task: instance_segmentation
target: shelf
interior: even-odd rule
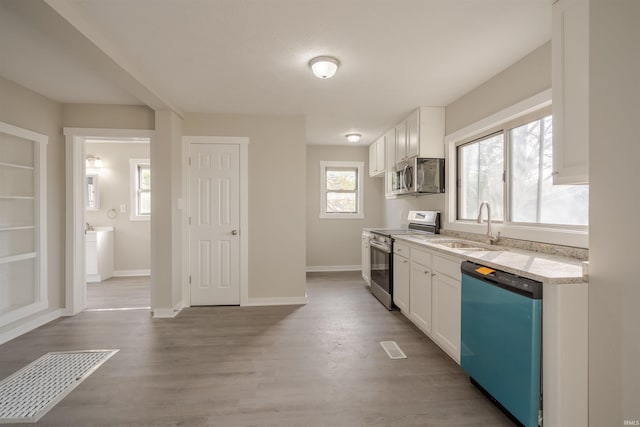
[[[36,258],[38,253],[34,252],[29,252],[31,253],[26,253],[12,256],[4,257],[0,257],[0,264],[4,264]]]
[[[0,199],[13,200],[34,200],[34,196],[0,196]]]
[[[0,232],[9,231],[27,230],[31,229],[35,229],[35,226],[31,225],[29,226],[22,226],[4,227],[0,227]]]
[[[19,169],[34,170],[34,167],[32,166],[28,166],[16,164],[12,163],[0,162],[0,166],[5,167],[15,168]]]

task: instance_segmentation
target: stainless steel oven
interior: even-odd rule
[[[371,291],[382,304],[390,310],[393,308],[392,293],[393,295],[393,238],[372,231],[370,241],[371,271]]]
[[[371,236],[370,240],[371,284],[370,288],[371,292],[387,309],[392,310],[395,308],[393,301],[393,267],[394,236],[418,234],[422,235],[429,234],[438,234],[440,229],[440,213],[437,211],[410,211],[408,217],[408,227],[401,229],[370,229]]]

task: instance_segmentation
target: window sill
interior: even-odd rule
[[[493,223],[491,225],[493,234],[500,233],[501,237],[544,243],[582,248],[588,248],[588,240],[589,235],[588,230],[578,229],[566,229],[541,226],[533,226]],[[444,223],[443,228],[455,231],[459,231],[480,234],[486,234],[487,230],[487,226],[486,222],[479,224],[474,221],[454,221]]]
[[[364,214],[362,213],[350,214],[342,214],[338,213],[334,214],[320,213],[319,218],[322,219],[364,219]]]

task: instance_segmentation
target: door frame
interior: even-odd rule
[[[85,210],[84,193],[85,171],[85,139],[90,137],[101,138],[149,138],[152,145],[155,131],[150,130],[83,128],[64,127],[63,131],[65,139],[66,220],[65,264],[66,268],[65,305],[64,316],[72,316],[84,310],[86,303],[86,271],[84,258],[85,254]],[[152,282],[151,294],[154,295]],[[153,259],[151,267],[153,271]]]
[[[184,306],[191,306],[191,284],[189,283],[190,267],[189,215],[189,209],[191,200],[190,189],[190,174],[189,161],[191,144],[215,144],[238,145],[240,154],[239,165],[239,176],[240,228],[240,306],[247,305],[249,301],[248,292],[248,258],[249,252],[248,199],[248,148],[250,141],[248,137],[189,136],[182,136],[182,162],[183,168],[182,181],[183,185],[182,192],[184,200],[181,205],[185,211],[182,217],[182,239],[183,255],[182,259],[183,285],[182,297]]]

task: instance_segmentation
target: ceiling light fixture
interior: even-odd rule
[[[348,142],[352,143],[356,143],[360,141],[361,135],[362,134],[356,133],[350,133],[345,135],[347,139]]]
[[[87,168],[99,168],[103,167],[103,163],[100,157],[96,157],[92,155],[88,155],[90,156],[87,156],[85,164]]]
[[[314,58],[309,61],[309,65],[313,72],[315,76],[321,79],[327,79],[332,77],[336,72],[340,64],[339,60],[333,57],[327,56],[320,56]]]

